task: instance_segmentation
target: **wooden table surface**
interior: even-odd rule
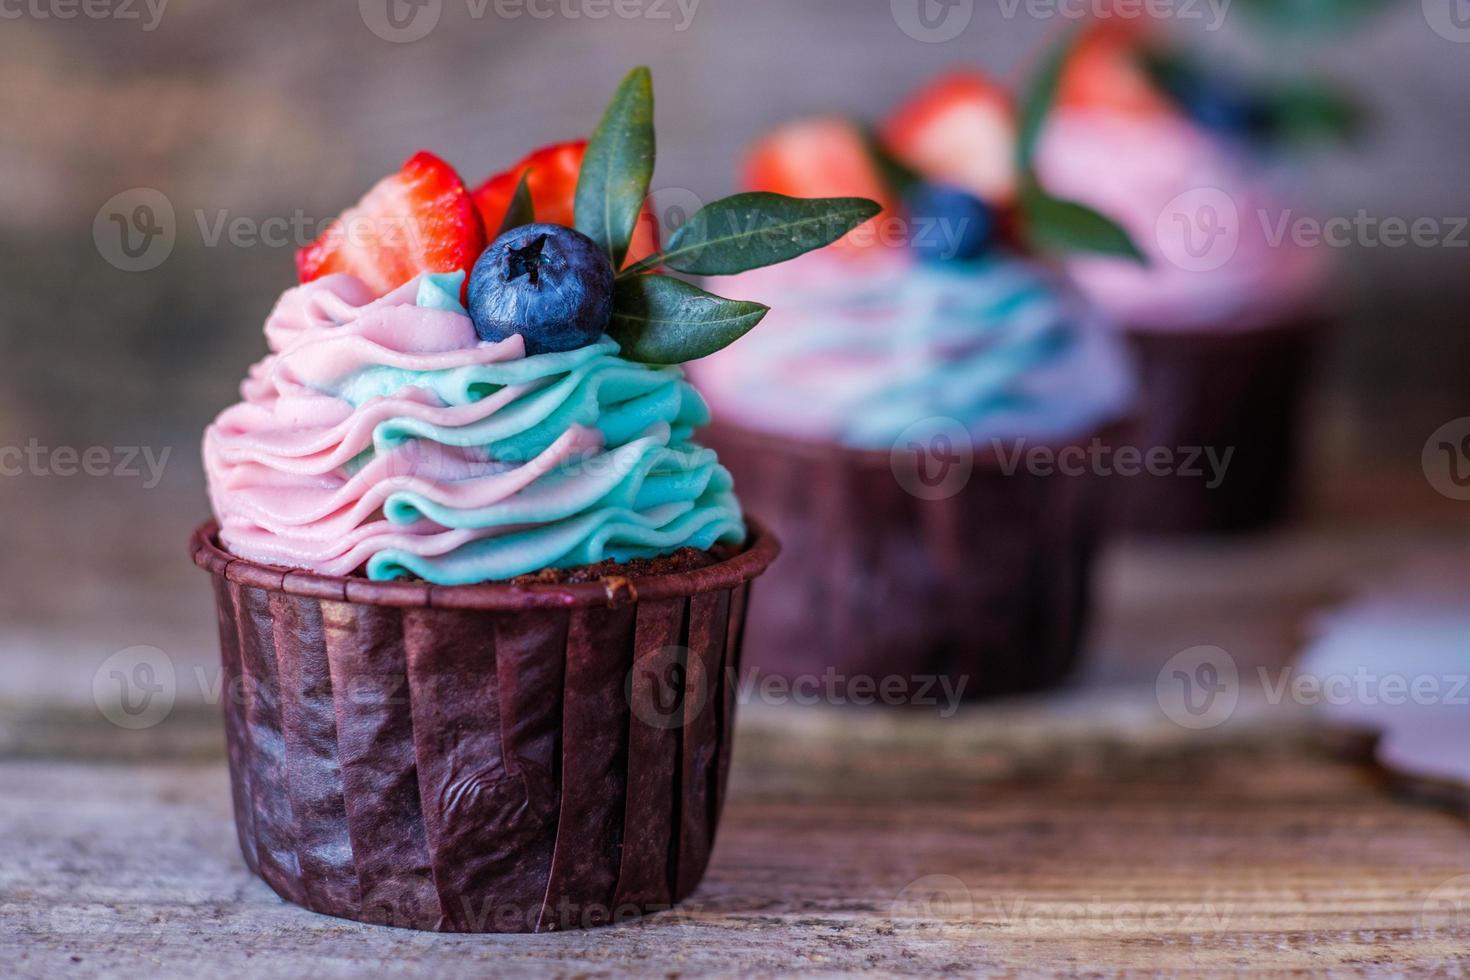
[[[1102,604],[1089,666],[1075,689],[1035,700],[968,708],[942,719],[936,711],[743,705],[728,803],[706,881],[683,908],[607,929],[537,936],[461,936],[415,933],[325,918],[287,905],[247,872],[237,850],[217,712],[186,697],[185,680],[214,661],[206,585],[181,571],[178,606],[196,610],[199,632],[169,640],[134,623],[97,646],[14,643],[0,707],[0,976],[353,976],[382,968],[423,977],[501,971],[517,975],[780,974],[800,971],[1033,975],[1268,972],[1470,976],[1470,796],[1426,794],[1374,768],[1360,734],[1326,732],[1300,711],[1246,699],[1225,725],[1199,733],[1170,723],[1154,697],[1154,676],[1171,653],[1204,642],[1226,647],[1242,667],[1283,665],[1299,646],[1311,613],[1346,596],[1359,578],[1441,542],[1445,523],[1408,517],[1392,528],[1343,519],[1245,542],[1116,550],[1104,563]],[[162,725],[132,733],[110,726],[91,703],[91,672],[120,639],[167,648],[180,677],[180,701]]]
[[[0,962],[20,976],[350,976],[390,963],[407,976],[505,969],[520,975],[645,975],[819,972],[1045,974],[1060,971],[1104,975],[1154,971],[1359,971],[1385,974],[1470,974],[1470,824],[1465,811],[1407,797],[1363,760],[1364,739],[1324,733],[1294,717],[1249,717],[1203,736],[1171,725],[1137,690],[1114,689],[939,717],[833,709],[751,707],[741,728],[729,802],[707,879],[687,906],[640,921],[592,931],[535,936],[426,935],[327,918],[286,905],[247,872],[237,852],[218,724],[205,712],[187,712],[140,740],[120,740],[104,726],[75,719],[64,743],[18,745],[0,764]]]

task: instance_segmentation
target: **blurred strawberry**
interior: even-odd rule
[[[523,173],[530,171],[526,179],[537,222],[574,226],[575,193],[587,140],[577,140],[543,147],[527,156],[512,168],[491,177],[473,191],[473,197],[489,235],[494,236],[500,228],[517,185]],[[659,238],[657,218],[646,204],[637,221],[625,263],[630,264],[658,251]]]
[[[300,281],[304,283],[331,273],[350,273],[360,279],[379,297],[425,272],[469,271],[487,244],[481,219],[463,182],[451,167],[433,154],[421,151],[408,160],[399,172],[381,180],[355,206],[342,213],[314,242],[297,251],[296,262]]]
[[[795,121],[782,125],[759,140],[747,156],[745,167],[745,184],[748,190],[773,192],[801,198],[858,196],[875,200],[887,211],[892,208],[892,197],[882,178],[864,135],[858,126],[844,118],[825,117]],[[878,243],[877,225],[884,217],[880,214],[847,234],[837,245],[866,247]]]
[[[1015,111],[1008,93],[984,76],[972,71],[954,71],[931,82],[891,115],[881,133],[888,151],[927,180],[958,187],[995,206],[1004,206],[1013,200],[1016,188],[1015,157],[1016,130]]]
[[[1142,55],[1146,36],[1143,30],[1114,21],[1093,23],[1078,39],[1069,57],[1059,83],[1057,105],[1062,110],[1101,110],[1141,117],[1153,117],[1174,114],[1175,109],[1169,98],[1156,87],[1143,65]]]

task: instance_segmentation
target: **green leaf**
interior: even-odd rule
[[[1278,141],[1302,143],[1324,140],[1330,142],[1345,142],[1357,135],[1363,124],[1363,113],[1359,105],[1331,86],[1311,82],[1301,82],[1285,86],[1263,97],[1269,136]]]
[[[1141,264],[1147,264],[1147,259],[1127,231],[1111,219],[1083,204],[1054,197],[1029,182],[1022,189],[1020,202],[1027,236],[1034,248],[1060,251],[1085,252],[1129,258]]]
[[[782,262],[829,244],[880,212],[879,204],[864,198],[795,198],[768,192],[747,192],[720,199],[700,209],[671,235],[666,250],[623,273],[664,265],[679,272],[702,275],[728,275]]]
[[[1353,26],[1369,16],[1388,10],[1392,5],[1392,0],[1242,0],[1241,8],[1265,30],[1274,32],[1319,33],[1340,31]]]
[[[885,187],[896,197],[901,198],[915,185],[922,182],[922,176],[891,153],[877,132],[870,127],[863,127],[864,143],[873,165]]]
[[[520,176],[498,231],[492,236],[492,240],[515,228],[534,223],[534,208],[527,181],[532,169],[529,168]]]
[[[574,201],[575,227],[603,247],[615,269],[622,267],[641,207],[649,191],[655,160],[655,138],[653,126],[653,98],[651,76],[646,66],[632,70],[619,86],[588,145],[581,168]]]
[[[1016,149],[1018,169],[1023,175],[1031,172],[1040,135],[1047,115],[1055,101],[1062,74],[1080,31],[1074,28],[1068,31],[1046,55],[1023,95],[1020,105],[1018,140]]]
[[[762,319],[769,308],[757,303],[725,299],[706,292],[682,280],[649,273],[618,280],[615,287],[612,319],[608,332],[622,347],[621,355],[638,362],[657,364],[675,364],[697,359],[718,351],[746,333]]]

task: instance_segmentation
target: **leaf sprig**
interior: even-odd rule
[[[1147,258],[1124,228],[1110,218],[1082,203],[1055,197],[1044,189],[1035,169],[1037,151],[1045,121],[1056,99],[1062,77],[1080,32],[1074,28],[1050,51],[1022,97],[1016,159],[1020,190],[1018,201],[1025,236],[1032,247],[1042,250],[1080,251],[1126,258],[1147,265]]]
[[[623,270],[616,278],[610,334],[621,345],[623,355],[643,363],[672,364],[697,359],[723,348],[753,328],[769,310],[761,304],[718,297],[685,281],[653,271],[662,268],[693,275],[730,275],[782,262],[834,242],[882,210],[876,202],[861,198],[797,199],[769,193],[746,193],[720,199],[702,208],[672,234],[664,250]],[[604,249],[614,269],[621,268],[651,183],[655,157],[651,74],[646,67],[638,67],[622,81],[588,145],[575,193],[575,227]]]

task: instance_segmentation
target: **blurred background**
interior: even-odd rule
[[[434,149],[474,184],[541,144],[587,135],[625,69],[646,62],[657,81],[660,157],[655,186],[671,200],[718,197],[734,188],[742,150],[763,128],[796,114],[832,110],[876,118],[945,66],[974,63],[1015,86],[1086,4],[915,0],[486,0],[95,2],[24,0],[0,11],[0,446],[32,453],[0,479],[0,702],[91,704],[93,672],[110,654],[139,644],[160,648],[185,672],[217,656],[208,581],[186,558],[187,535],[208,514],[197,448],[204,425],[231,400],[248,365],[264,353],[262,318],[294,279],[293,250],[417,148]],[[1090,676],[1104,680],[1152,677],[1157,665],[1182,646],[1252,637],[1234,649],[1279,649],[1298,642],[1300,617],[1348,589],[1351,577],[1465,531],[1468,504],[1437,491],[1420,458],[1431,432],[1470,411],[1470,340],[1464,312],[1470,300],[1465,84],[1470,80],[1470,25],[1458,0],[1369,4],[1330,32],[1292,31],[1261,15],[1264,1],[1180,0],[1170,26],[1185,44],[1258,77],[1306,74],[1331,80],[1360,103],[1367,123],[1358,141],[1299,159],[1303,205],[1321,216],[1435,219],[1445,232],[1436,244],[1391,247],[1362,238],[1333,252],[1342,323],[1317,377],[1310,411],[1308,492],[1301,521],[1270,535],[1199,548],[1128,546],[1114,550],[1106,566]],[[112,214],[130,215],[152,232],[145,248],[122,250]],[[1286,598],[1264,605],[1263,582]]]

